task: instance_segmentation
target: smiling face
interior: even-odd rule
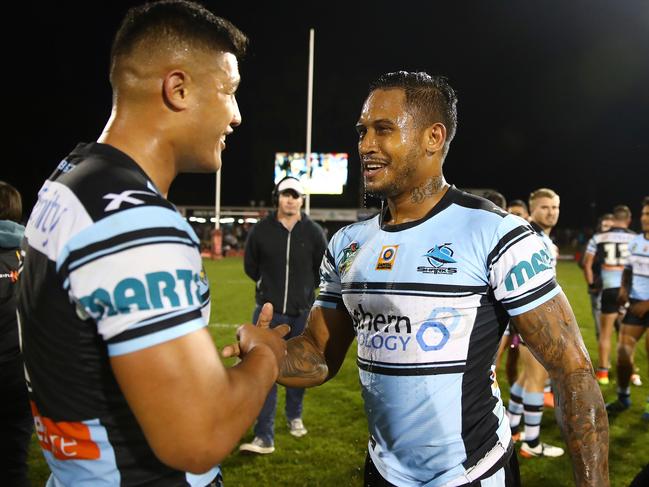
[[[188,123],[185,132],[186,142],[181,171],[192,172],[214,172],[221,168],[222,161],[221,156],[225,146],[226,136],[232,133],[235,127],[241,123],[241,116],[235,94],[240,81],[237,58],[231,53],[222,52],[199,58],[202,64],[194,71],[193,84],[194,96],[188,112]]]
[[[359,137],[358,146],[366,192],[390,198],[394,198],[414,187],[423,177],[420,173],[422,166],[421,162],[425,157],[425,147],[424,129],[418,128],[411,112],[407,109],[405,92],[401,89],[377,90],[372,92],[366,100],[356,127]]]

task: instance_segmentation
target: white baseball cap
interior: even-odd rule
[[[305,194],[304,186],[296,179],[289,177],[280,182],[277,188],[277,192],[280,193],[287,190],[294,190],[297,194],[301,196]]]

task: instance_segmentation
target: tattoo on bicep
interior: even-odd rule
[[[411,202],[416,203],[421,203],[425,199],[431,197],[436,194],[439,193],[443,186],[445,181],[443,176],[435,176],[428,179],[421,185],[416,187],[411,190]]]
[[[581,337],[577,323],[569,307],[565,305],[563,300],[556,298],[552,299],[533,310],[521,316],[516,322],[517,327],[521,332],[525,341],[529,346],[531,351],[548,370],[561,365],[565,357],[566,349],[571,345],[576,345],[590,366],[588,353]]]
[[[302,340],[292,340],[288,342],[288,354],[283,363],[281,368],[280,375],[284,377],[321,378],[326,377],[328,369],[324,358],[321,354],[317,352],[311,344]]]

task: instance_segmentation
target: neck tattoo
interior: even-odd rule
[[[445,182],[444,177],[440,175],[432,177],[427,180],[420,186],[413,188],[410,196],[411,202],[417,204],[423,202],[427,198],[429,198],[440,192],[444,186]]]

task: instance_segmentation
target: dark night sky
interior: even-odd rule
[[[251,37],[250,55],[241,63],[242,83],[238,97],[244,122],[228,140],[223,169],[223,205],[247,205],[250,200],[269,200],[274,152],[305,150],[308,27],[316,29],[313,151],[350,152],[350,182],[342,197],[313,197],[312,206],[353,207],[359,204],[359,171],[354,128],[369,82],[383,72],[406,69],[446,75],[458,93],[459,126],[444,168],[447,180],[463,188],[496,188],[509,199],[526,198],[530,191],[543,185],[553,188],[562,196],[561,226],[591,225],[593,215],[608,211],[613,204],[626,203],[638,214],[639,200],[649,193],[649,4],[645,1],[585,1],[501,2],[460,2],[321,2],[313,6],[268,1],[255,8],[252,2],[204,2],[210,9],[232,21]],[[62,158],[80,141],[95,140],[110,113],[110,88],[107,77],[108,56],[112,35],[130,2],[90,2],[49,2],[6,16],[6,21],[26,27],[12,39],[8,66],[17,66],[5,80],[5,99],[15,106],[9,143],[19,150],[14,164],[2,164],[1,178],[15,184],[24,194],[27,208],[33,204],[38,187]],[[214,198],[213,175],[184,175],[174,183],[170,197],[176,204],[211,204]]]

